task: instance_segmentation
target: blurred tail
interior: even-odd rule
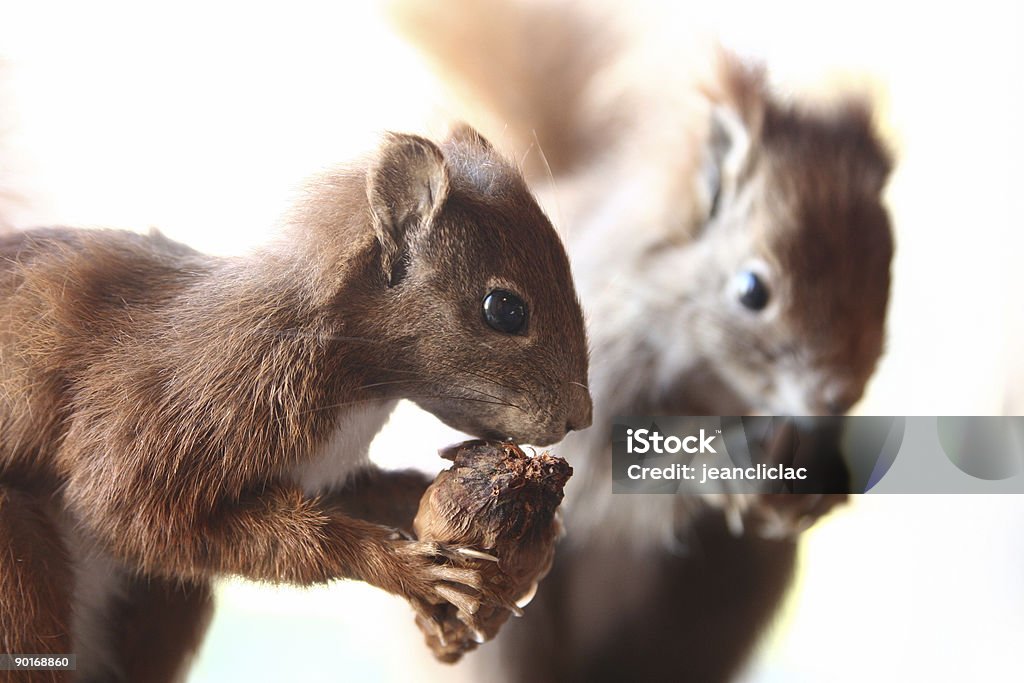
[[[538,144],[552,173],[562,173],[583,162],[599,147],[603,125],[584,103],[589,82],[615,51],[617,39],[607,22],[574,0],[390,0],[389,15],[401,33],[429,56],[442,77],[474,107],[483,107],[489,120],[472,122],[521,153]]]

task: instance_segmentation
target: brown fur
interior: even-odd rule
[[[68,588],[71,584],[71,573],[67,564],[66,552],[48,512],[46,500],[6,486],[0,486],[0,583],[0,652],[7,654],[70,654],[70,636],[66,627],[70,617]],[[66,681],[64,672],[36,672],[5,672],[12,683],[36,681]]]
[[[169,683],[183,678],[187,672],[187,665],[198,650],[213,611],[212,590],[207,582],[172,581],[159,578],[136,576],[130,581],[122,601],[117,606],[110,620],[117,626],[113,646],[119,657],[118,667],[127,681],[143,681],[151,683]]]
[[[110,559],[125,578],[105,617],[111,628],[104,636],[121,661],[92,663],[91,675],[128,680],[166,680],[199,641],[212,577],[227,575],[304,585],[342,578],[362,580],[418,603],[439,601],[433,587],[447,581],[484,592],[476,572],[437,560],[439,545],[403,540],[393,529],[342,513],[345,494],[331,491],[350,471],[368,471],[364,444],[380,426],[394,400],[408,396],[452,425],[476,435],[548,443],[590,423],[585,336],[567,260],[556,235],[517,174],[476,134],[461,128],[441,147],[416,136],[391,136],[371,163],[323,177],[293,218],[287,242],[239,260],[207,257],[164,238],[111,231],[41,230],[0,238],[0,481],[6,487],[52,498],[77,542]],[[3,529],[40,570],[20,577],[20,590],[6,591],[0,618],[22,636],[6,651],[65,651],[68,647],[66,576],[78,568],[62,558],[58,541],[42,516],[37,524]],[[495,286],[518,292],[530,309],[524,333],[509,336],[490,329],[482,319],[481,299]],[[412,511],[422,486],[391,486],[385,473],[369,478],[386,492],[378,503]],[[309,464],[337,438],[344,468],[324,481],[309,478]],[[128,624],[149,624],[154,636],[174,639],[168,656],[148,658],[133,648],[148,646]],[[5,557],[0,572],[21,571]]]
[[[475,0],[449,0],[424,11],[419,3],[395,2],[403,31],[438,60],[445,76],[472,99],[470,111],[487,111],[479,120],[515,131],[536,129],[536,139],[549,140],[567,127],[589,146],[528,178],[539,195],[552,186],[587,316],[593,357],[595,428],[569,437],[560,447],[579,472],[566,492],[568,535],[548,578],[523,620],[511,623],[492,650],[482,649],[476,660],[488,676],[516,680],[727,680],[739,670],[790,581],[796,548],[791,538],[760,539],[764,516],[816,519],[843,497],[724,498],[725,506],[743,517],[746,535],[730,540],[716,507],[724,502],[688,496],[611,496],[610,421],[618,414],[832,414],[845,412],[859,399],[883,349],[893,238],[881,194],[892,165],[866,103],[853,97],[828,107],[785,101],[770,92],[763,67],[749,65],[718,48],[690,54],[673,34],[671,48],[659,54],[657,17],[646,17],[634,41],[599,14],[574,0],[509,0],[498,7]],[[769,306],[759,313],[742,308],[732,284],[738,272],[755,268],[770,291]],[[519,92],[536,96],[537,117],[525,102],[512,109],[497,91],[509,72],[515,84],[524,73],[541,75]],[[560,127],[546,128],[549,99],[567,91]],[[546,30],[524,37],[513,29],[543,12]],[[823,457],[835,457],[834,435],[814,435]],[[755,555],[750,573],[733,565]],[[604,42],[610,32],[627,38]]]

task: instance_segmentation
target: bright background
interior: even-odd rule
[[[302,178],[370,147],[385,128],[442,134],[448,110],[436,81],[411,49],[390,34],[370,3],[256,3],[0,2],[0,206],[14,224],[98,225],[142,229],[152,226],[211,253],[239,253],[267,238]],[[697,23],[718,29],[727,44],[767,60],[781,89],[799,92],[855,82],[877,94],[900,162],[888,195],[898,233],[888,352],[858,412],[870,414],[997,414],[1005,411],[1007,391],[1017,390],[1016,413],[1024,411],[1019,350],[1024,339],[1022,236],[1022,8],[1015,2],[898,3],[890,1],[757,3],[718,0],[713,10],[686,8]],[[1017,650],[1024,634],[1024,503],[1019,497],[878,497],[865,497],[807,535],[798,585],[747,673],[745,681],[896,680],[1013,680],[1022,669]],[[431,665],[405,604],[351,582],[311,591],[229,582],[221,587],[218,613],[191,678],[192,683],[235,680],[411,680],[453,671]],[[372,451],[383,463],[409,463],[400,446],[400,434],[422,436],[424,466],[438,468],[430,447],[457,437],[417,410],[403,405]]]

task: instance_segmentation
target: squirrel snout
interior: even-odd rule
[[[593,412],[593,404],[588,390],[585,386],[574,383],[570,387],[572,394],[569,403],[569,408],[565,424],[566,432],[582,430],[587,428],[592,424]]]
[[[825,388],[821,396],[821,404],[824,409],[826,415],[839,416],[846,414],[860,398],[861,392],[857,387],[841,383],[837,383]]]

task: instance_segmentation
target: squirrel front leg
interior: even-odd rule
[[[183,667],[196,652],[208,622],[212,606],[210,583],[206,580],[193,581],[144,575],[132,577],[123,597],[118,619],[116,648],[126,680],[151,681],[176,681]],[[325,503],[330,510],[368,521],[403,528],[411,528],[411,521],[422,492],[429,483],[428,477],[414,471],[397,472],[374,470],[358,477],[356,484],[325,498]],[[401,522],[407,517],[408,523]]]
[[[418,510],[420,501],[433,479],[416,470],[382,470],[378,468],[372,468],[361,472],[342,488],[332,492],[325,499],[330,508],[356,518],[395,528],[411,534],[413,521]]]
[[[237,575],[253,580],[308,585],[346,578],[363,581],[407,599],[418,612],[430,612],[430,606],[448,601],[469,614],[475,613],[488,593],[477,570],[470,568],[460,550],[435,543],[406,540],[393,529],[346,515],[320,498],[310,498],[295,486],[276,484],[207,506],[197,505],[197,496],[173,495],[187,489],[173,483],[160,487],[137,483],[132,501],[97,493],[127,489],[112,481],[73,481],[67,489],[76,516],[118,557],[147,574],[172,578],[196,579],[222,575]],[[108,470],[101,478],[118,476]]]

